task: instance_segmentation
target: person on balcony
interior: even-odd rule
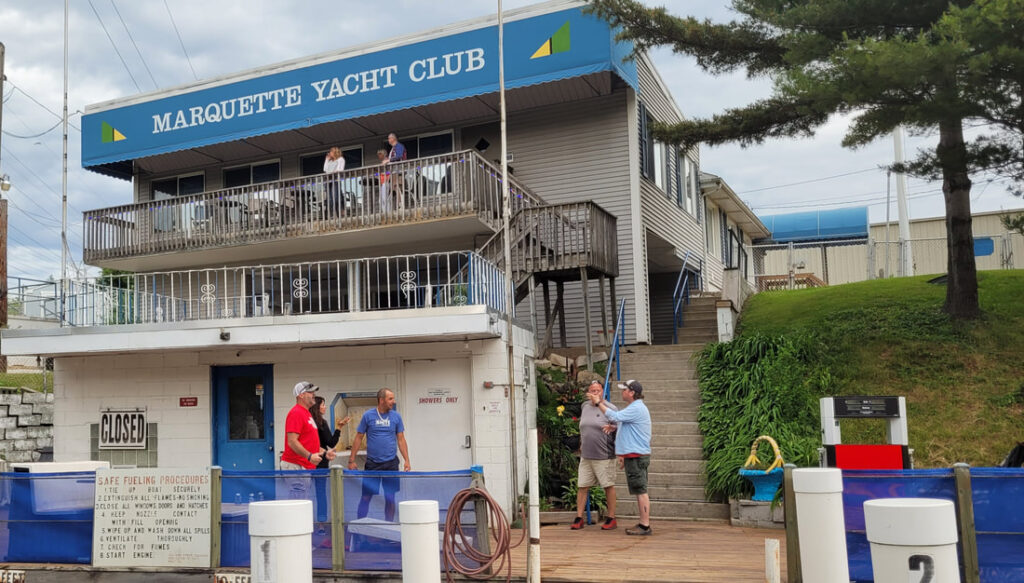
[[[345,201],[340,177],[340,173],[345,170],[345,159],[339,147],[331,147],[325,158],[324,165],[324,172],[326,176],[327,201],[328,207],[327,213],[331,216],[343,216],[345,207]]]
[[[356,458],[364,436],[366,437],[366,458],[364,470],[369,471],[397,472],[399,468],[398,452],[404,460],[404,471],[409,472],[411,468],[402,418],[394,409],[395,397],[391,389],[383,388],[377,394],[377,406],[365,412],[357,427],[357,433],[353,441],[348,467],[349,470],[357,470]],[[370,477],[363,480],[361,497],[357,511],[357,518],[363,518],[367,516],[371,499],[383,489],[385,501],[385,520],[393,523],[396,509],[395,496],[400,487],[400,479],[396,477]]]
[[[403,144],[398,139],[396,133],[389,133],[387,140],[390,147],[388,154],[387,164],[392,164],[407,160],[407,151]],[[397,203],[397,210],[401,213],[405,207],[405,197],[403,177],[400,173],[390,172],[390,188],[394,195]]]
[[[388,161],[388,151],[380,147],[377,151],[378,160],[381,166],[379,174],[379,200],[381,213],[390,213],[393,208],[389,184],[389,175],[386,168]]]

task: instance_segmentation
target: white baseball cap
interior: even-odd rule
[[[315,392],[319,390],[319,387],[307,381],[301,381],[295,385],[294,390],[294,396],[297,397],[303,393],[308,392]]]

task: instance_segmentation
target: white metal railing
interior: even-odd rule
[[[373,165],[333,174],[320,174],[88,211],[84,213],[84,261],[90,263],[111,259],[284,239],[304,235],[329,233],[460,216],[476,216],[497,230],[501,225],[502,200],[500,171],[474,151],[465,151],[382,165]],[[535,194],[511,178],[512,212],[544,203]]]
[[[469,305],[484,305],[498,312],[505,311],[504,275],[500,269],[474,252],[462,251],[368,258],[101,276],[93,280],[69,281],[66,290],[64,324],[68,326],[105,326],[221,319],[235,319],[312,314],[411,309]]]

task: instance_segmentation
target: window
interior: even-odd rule
[[[151,183],[152,199],[157,200],[180,196],[185,196],[204,192],[205,188],[205,175],[200,173],[156,180]]]
[[[640,158],[640,165],[641,175],[649,179],[654,178],[655,171],[654,152],[655,149],[653,140],[650,134],[650,126],[653,121],[647,111],[646,107],[642,102],[638,102],[638,115]]]
[[[653,150],[653,159],[654,163],[653,174],[653,180],[656,185],[667,193],[668,191],[667,178],[668,174],[667,169],[667,146],[660,142],[655,142]]]
[[[679,207],[684,209],[690,214],[700,220],[699,207],[699,174],[696,163],[684,154],[678,157],[677,178],[678,183],[677,188],[677,203]]]
[[[223,174],[223,188],[231,188],[260,183],[275,181],[280,179],[280,162],[278,160],[224,169]]]
[[[323,174],[323,168],[324,162],[327,152],[323,151],[313,154],[305,155],[300,157],[300,172],[301,176],[309,176],[319,174]],[[345,160],[345,167],[347,170],[362,167],[363,163],[363,154],[362,145],[348,148],[342,150],[342,155]]]
[[[714,255],[714,217],[715,215],[713,207],[706,205],[704,210],[706,250],[708,254]]]
[[[447,154],[453,152],[454,145],[453,138],[453,132],[449,130],[445,132],[400,138],[399,141],[405,146],[407,153],[407,158],[410,159]]]

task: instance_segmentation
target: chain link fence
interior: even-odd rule
[[[921,238],[904,241],[880,241],[872,239],[861,239],[756,245],[750,246],[750,262],[753,267],[756,291],[818,287],[882,278],[946,273],[947,260],[946,238]],[[1015,261],[1024,268],[1024,236],[1016,233],[1003,233],[992,235],[975,235],[975,256],[978,270],[1015,269]]]

